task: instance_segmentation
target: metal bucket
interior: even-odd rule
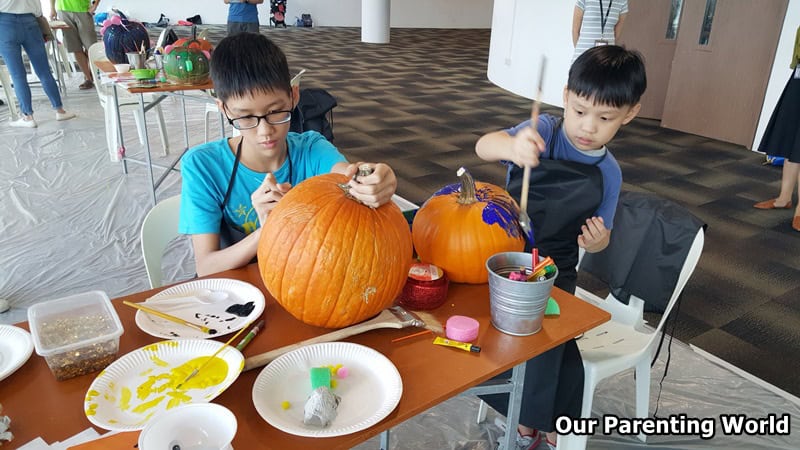
[[[126,53],[131,69],[142,69],[146,68],[146,54],[143,53],[133,52]]]
[[[534,334],[540,330],[548,299],[555,280],[558,275],[558,271],[551,277],[543,281],[515,281],[508,278],[509,274],[514,271],[518,271],[523,267],[530,273],[532,258],[531,254],[520,252],[503,252],[494,255],[487,259],[486,264],[489,275],[490,309],[492,324],[500,331],[510,335],[523,336]]]

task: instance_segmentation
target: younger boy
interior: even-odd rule
[[[534,230],[535,245],[543,256],[551,256],[560,270],[555,285],[574,294],[579,246],[589,252],[599,252],[608,245],[622,180],[620,167],[606,147],[622,125],[629,123],[640,110],[640,98],[646,88],[645,68],[640,54],[614,45],[593,47],[579,56],[570,68],[568,82],[563,94],[564,109],[563,120],[545,113],[510,129],[486,134],[476,143],[476,152],[483,160],[500,161],[509,166],[508,189],[518,198],[523,166],[532,166],[528,211]],[[562,415],[580,417],[583,382],[583,367],[575,341],[570,341],[528,362],[518,438],[520,448],[536,448],[543,437],[537,430],[548,431],[546,438],[549,445],[555,447],[555,419]],[[504,411],[504,396],[485,396],[485,400],[498,410]]]
[[[312,131],[298,134],[289,132],[291,113],[299,98],[299,89],[290,87],[290,77],[286,57],[278,47],[264,35],[249,33],[242,33],[222,40],[216,48],[211,58],[211,75],[217,96],[217,104],[232,126],[242,132],[240,136],[202,144],[190,150],[182,159],[182,186],[179,231],[192,236],[197,274],[201,276],[247,265],[255,256],[263,224],[269,212],[293,186],[312,176],[332,172],[353,176],[359,164],[349,164],[343,155],[319,133]],[[367,205],[378,206],[390,201],[397,184],[394,173],[388,165],[380,163],[371,165],[375,172],[350,183],[350,193]]]

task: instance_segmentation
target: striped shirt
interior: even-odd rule
[[[584,11],[578,40],[573,57],[573,61],[581,54],[585,51],[594,46],[596,41],[602,38],[610,44],[615,44],[615,38],[614,29],[620,16],[628,13],[628,0],[577,0],[576,7]],[[601,26],[605,20],[605,27]],[[602,16],[601,13],[601,3],[602,5]]]

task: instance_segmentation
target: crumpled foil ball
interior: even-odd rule
[[[312,426],[322,427],[326,427],[337,417],[337,408],[342,398],[332,393],[328,387],[322,386],[312,391],[304,407],[304,424]]]

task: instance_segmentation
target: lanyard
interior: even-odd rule
[[[241,150],[243,139],[238,142],[234,165],[232,171],[228,184],[227,190],[223,201],[221,207],[224,217],[224,210],[227,203],[231,194],[234,182],[240,161]],[[288,139],[286,142],[287,149],[287,153],[286,157],[289,164],[289,171],[288,182],[292,184],[292,178],[293,174],[292,163],[290,154],[289,150]]]
[[[604,15],[603,8],[603,1],[599,0],[600,7],[601,33],[601,39],[603,38],[604,34],[604,29],[607,22],[613,0],[609,1],[608,9],[606,10]]]

